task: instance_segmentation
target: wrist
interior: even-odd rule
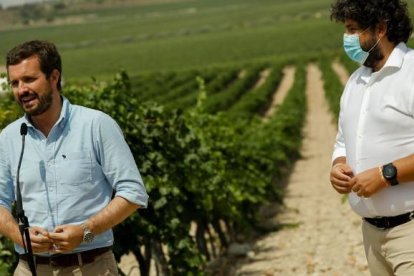
[[[380,166],[378,167],[380,176],[382,183],[386,184],[385,185],[385,187],[387,187],[391,186],[389,182],[385,179],[383,175],[383,171],[382,166]]]
[[[85,222],[80,225],[83,231],[83,235],[82,242],[85,243],[92,243],[95,237],[95,235],[91,230],[87,222]]]

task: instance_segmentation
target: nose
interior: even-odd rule
[[[26,83],[25,83],[21,81],[20,81],[12,87],[15,93],[18,93],[16,94],[21,95],[28,91],[28,87],[27,87]]]

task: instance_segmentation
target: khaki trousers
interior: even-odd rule
[[[95,261],[92,263],[80,266],[62,267],[58,267],[42,264],[37,265],[37,275],[42,276],[107,276],[111,276],[118,275],[117,265],[113,253],[109,251],[95,258]],[[20,260],[18,265],[14,273],[14,276],[32,276],[32,275],[27,262]]]
[[[414,220],[395,227],[387,230],[383,230],[379,229],[365,221],[363,221],[362,228],[365,251],[371,276],[389,276],[393,275],[400,276],[414,276]]]

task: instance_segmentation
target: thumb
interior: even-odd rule
[[[63,226],[58,226],[52,231],[55,233],[60,233],[64,232],[65,227]]]
[[[343,172],[347,175],[351,177],[355,176],[354,175],[351,167],[347,166],[344,168],[343,167]]]

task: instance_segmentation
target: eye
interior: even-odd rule
[[[23,80],[25,83],[31,83],[35,81],[37,79],[33,77],[24,77]]]
[[[10,81],[9,83],[10,87],[14,88],[18,87],[18,81]]]

